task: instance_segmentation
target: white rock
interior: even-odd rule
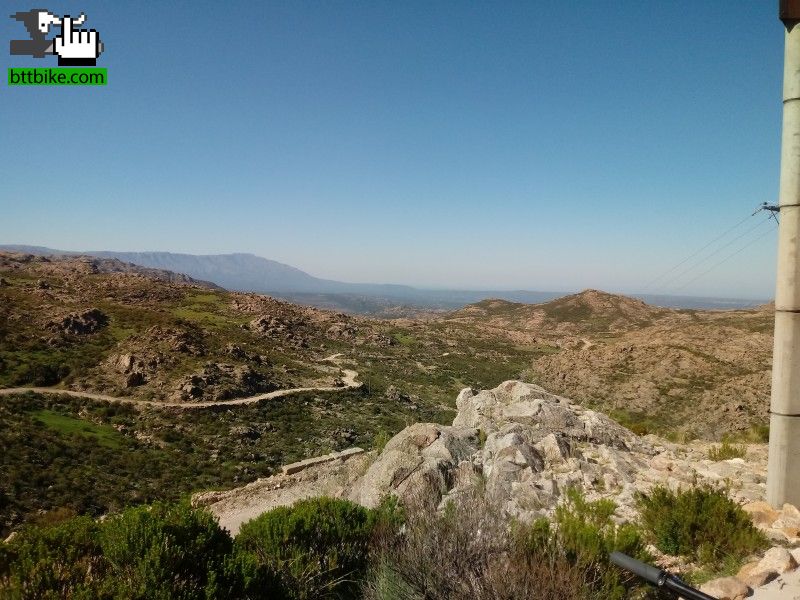
[[[536,445],[541,451],[545,458],[547,463],[561,462],[569,456],[569,444],[560,436],[556,436],[553,432],[545,437]]]
[[[775,571],[765,570],[761,568],[759,561],[753,561],[742,566],[736,576],[740,580],[752,588],[759,587],[776,578],[779,574]]]
[[[743,600],[750,592],[750,587],[735,577],[724,577],[709,581],[701,586],[700,590],[705,593],[715,597],[719,600]]]
[[[796,568],[798,564],[794,558],[786,548],[776,546],[767,551],[762,559],[758,563],[757,570],[781,574]]]

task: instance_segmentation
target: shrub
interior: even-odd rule
[[[32,384],[36,386],[50,386],[56,384],[68,375],[70,371],[69,366],[62,364],[55,360],[37,360],[35,358],[29,362],[22,364],[16,371],[13,383],[17,385],[21,385]]]
[[[374,438],[373,443],[373,449],[380,453],[381,453],[391,438],[390,434],[384,429],[380,428]]]
[[[720,446],[713,446],[708,449],[708,458],[713,461],[720,461],[735,458],[745,458],[747,451],[745,446],[732,444],[727,440],[723,440]]]
[[[584,574],[556,553],[549,554],[540,548],[531,551],[511,535],[507,520],[500,508],[488,502],[480,494],[465,494],[447,505],[444,511],[438,511],[434,504],[422,502],[406,509],[406,519],[402,534],[378,539],[373,556],[373,563],[365,582],[363,592],[365,600],[448,600],[456,598],[489,598],[499,600],[523,598],[559,598],[565,600],[581,600],[586,597],[584,590]]]
[[[643,526],[657,548],[668,554],[685,556],[703,565],[721,565],[732,558],[740,560],[768,545],[765,536],[754,527],[748,515],[722,490],[705,485],[675,492],[661,486],[654,488],[650,494],[638,494],[637,499]]]
[[[580,490],[568,489],[565,494],[565,501],[556,508],[553,529],[546,519],[540,519],[523,532],[526,544],[531,548],[549,549],[550,553],[557,552],[563,555],[569,563],[585,572],[591,597],[609,599],[624,598],[630,589],[640,586],[642,582],[612,566],[609,561],[609,554],[616,550],[646,562],[653,559],[646,550],[643,537],[636,525],[627,523],[619,525],[611,519],[617,507],[612,501],[605,499],[589,502]]]
[[[488,436],[487,432],[483,429],[478,429],[478,441],[479,447],[480,449],[484,449]]]
[[[244,524],[236,538],[235,545],[241,561],[249,566],[250,590],[278,577],[282,598],[305,599],[327,597],[347,597],[357,589],[356,581],[367,568],[369,542],[378,519],[377,513],[345,500],[324,497],[300,501],[290,507],[278,507]]]
[[[128,509],[121,514],[110,518],[103,525],[100,536],[103,553],[113,572],[117,596],[127,598],[168,598],[173,599],[228,598],[232,593],[234,575],[231,560],[232,541],[227,532],[221,529],[212,515],[204,510],[194,510],[186,503],[172,505],[157,503],[150,506],[144,506]]]
[[[102,583],[105,567],[97,537],[99,526],[89,517],[77,517],[57,524],[44,527],[29,526],[24,528],[7,543],[0,543],[0,592],[8,592],[8,597],[38,599],[84,598],[111,597],[101,592]]]

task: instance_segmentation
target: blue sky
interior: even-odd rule
[[[42,5],[58,14],[85,12],[107,47],[97,65],[109,68],[106,88],[6,87],[0,88],[0,242],[35,244],[67,249],[160,250],[195,253],[250,252],[297,266],[317,276],[349,281],[405,283],[429,287],[575,290],[590,287],[632,293],[745,216],[761,201],[775,201],[778,188],[783,34],[776,2],[719,0],[546,2],[111,2],[50,0]],[[773,295],[776,233],[769,233],[721,267],[681,288],[700,268],[666,288],[647,288],[652,292],[763,298]],[[13,57],[2,51],[4,67],[54,66],[56,60]],[[21,23],[1,18],[2,39],[25,38]],[[7,13],[34,7],[11,1]]]

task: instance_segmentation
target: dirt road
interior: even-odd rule
[[[197,409],[218,406],[233,406],[251,404],[305,392],[331,392],[360,387],[362,384],[356,381],[358,374],[355,370],[343,369],[343,386],[302,387],[279,390],[252,396],[220,401],[196,402],[192,403],[143,400],[126,397],[122,397],[48,387],[24,387],[0,389],[0,396],[30,392],[48,394],[67,395],[73,397],[120,403],[129,403],[159,407],[172,407],[184,409]],[[340,355],[334,355],[321,360],[335,362]]]

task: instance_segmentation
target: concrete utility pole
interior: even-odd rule
[[[779,207],[781,217],[779,229],[774,340],[767,489],[767,502],[778,508],[785,502],[800,506],[800,0],[780,0],[780,17],[786,27],[783,90],[783,116]]]

